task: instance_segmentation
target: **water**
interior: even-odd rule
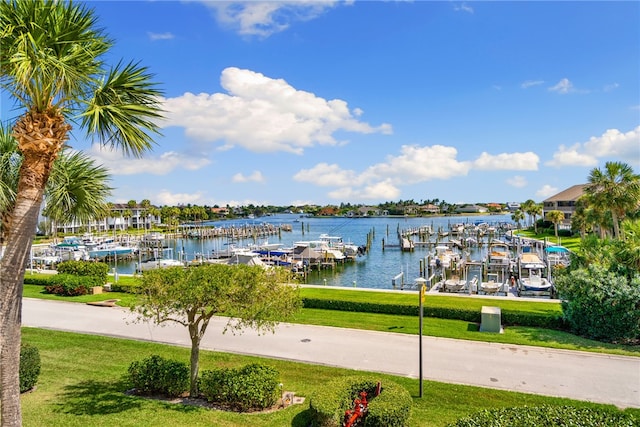
[[[305,283],[332,286],[392,289],[392,279],[401,273],[405,284],[413,284],[415,279],[420,277],[421,260],[425,263],[425,259],[433,248],[418,246],[411,252],[404,252],[397,248],[386,248],[383,252],[382,247],[383,238],[387,244],[398,244],[397,233],[398,229],[404,229],[430,226],[433,231],[449,230],[450,225],[462,223],[478,223],[485,222],[491,224],[505,223],[513,224],[509,215],[464,216],[424,218],[372,217],[368,218],[320,217],[302,217],[292,214],[284,214],[249,220],[225,221],[205,223],[219,227],[243,226],[247,224],[256,225],[267,223],[276,225],[289,224],[294,228],[290,231],[266,238],[246,239],[233,243],[239,246],[265,242],[283,244],[283,247],[290,247],[295,241],[308,240],[317,240],[321,234],[337,235],[342,237],[344,241],[358,245],[366,245],[368,235],[372,236],[371,246],[367,254],[333,269],[314,270],[309,275]],[[228,243],[227,239],[185,239],[164,240],[164,246],[169,248],[165,255],[178,259],[190,261],[198,254],[224,250]],[[110,264],[120,273],[134,273],[136,262],[120,262]],[[482,260],[486,252],[486,246],[468,249],[472,260]]]

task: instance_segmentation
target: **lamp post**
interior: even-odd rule
[[[419,397],[423,397],[423,345],[422,341],[423,333],[423,308],[424,298],[426,290],[426,285],[427,279],[420,277],[415,280],[416,285],[419,289]]]

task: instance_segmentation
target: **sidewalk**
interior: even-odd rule
[[[423,379],[560,397],[611,404],[621,407],[640,407],[640,358],[492,343],[487,343],[428,337],[423,338]],[[214,318],[201,344],[202,349],[283,359],[419,378],[419,337],[411,335],[291,324],[280,324],[275,334],[258,335],[255,331],[247,330],[242,335],[222,334],[225,318]],[[189,347],[190,341],[186,328],[172,324],[162,327],[147,323],[133,323],[134,317],[128,310],[116,307],[108,308],[72,303],[25,298],[23,302],[23,326],[34,327],[152,341]]]

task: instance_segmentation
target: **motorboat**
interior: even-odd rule
[[[520,294],[543,295],[553,293],[553,285],[550,279],[543,276],[547,270],[547,266],[536,253],[527,252],[520,255],[518,263],[518,290]]]
[[[155,269],[180,266],[184,266],[183,262],[170,258],[151,258],[143,262],[139,263],[138,262],[137,271],[142,272]]]

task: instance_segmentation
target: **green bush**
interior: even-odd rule
[[[26,284],[40,286],[45,286],[50,285],[55,282],[54,281],[54,275],[46,276],[33,276],[26,274],[28,275],[25,275],[23,283]]]
[[[274,368],[260,364],[252,364],[236,369],[227,368],[205,371],[200,375],[199,390],[208,401],[229,407],[240,411],[261,410],[272,406],[276,403],[279,396],[279,372]]]
[[[99,278],[101,282],[98,286],[103,286],[106,282],[109,269],[109,265],[103,262],[85,261],[79,261],[71,260],[59,263],[56,268],[59,273],[85,277],[88,276]]]
[[[314,420],[314,425],[320,427],[337,427],[342,425],[347,410],[352,409],[355,400],[362,391],[367,392],[368,409],[364,425],[368,427],[401,427],[406,426],[410,417],[413,401],[408,391],[396,383],[389,381],[382,382],[380,395],[375,396],[377,381],[366,376],[350,376],[333,380],[322,389],[315,392],[310,396],[310,407]]]
[[[49,284],[44,287],[47,293],[63,296],[75,296],[88,294],[91,288],[97,286],[102,286],[102,282],[100,278],[93,276],[79,276],[68,274],[58,274],[52,276],[49,281]]]
[[[639,421],[633,415],[610,409],[579,408],[567,406],[554,406],[546,405],[538,407],[521,407],[484,410],[461,419],[449,425],[449,427],[476,427],[480,426],[503,427],[536,427],[540,426],[551,427],[600,427],[605,426],[628,427],[638,426]]]
[[[137,283],[128,283],[123,281],[119,281],[111,284],[111,289],[109,289],[113,292],[132,293],[136,293],[137,289],[141,286]]]
[[[20,392],[23,393],[32,389],[37,382],[41,368],[41,362],[38,347],[22,343],[20,351],[19,380],[20,382]]]
[[[163,358],[158,355],[153,355],[148,358],[134,362],[128,367],[128,377],[137,393],[142,394],[159,394],[172,397],[182,395],[189,387],[189,369],[187,364],[177,361]]]
[[[304,308],[371,313],[416,316],[420,315],[418,305],[407,305],[360,302],[332,299],[310,298],[303,298]],[[531,313],[508,310],[502,310],[502,324],[508,326],[516,325],[556,329],[564,329],[564,324],[562,316],[553,314]],[[425,304],[423,311],[425,317],[460,320],[477,323],[481,323],[481,309],[450,307],[432,307]]]
[[[592,339],[609,342],[622,342],[635,340],[640,338],[640,278],[637,277],[630,281],[623,276],[619,276],[596,265],[592,265],[585,269],[579,269],[559,276],[556,280],[556,288],[561,299],[564,316],[568,324],[575,333]]]

